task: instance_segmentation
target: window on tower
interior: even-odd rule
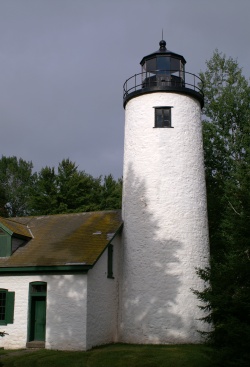
[[[155,109],[155,128],[171,128],[171,107],[154,107]]]
[[[108,264],[107,264],[108,266],[107,277],[113,279],[114,279],[113,272],[113,246],[114,245],[110,244],[108,246]]]

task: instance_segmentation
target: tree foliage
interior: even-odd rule
[[[20,158],[3,156],[0,161],[0,216],[7,216],[45,215],[52,214],[80,212],[119,209],[121,208],[122,179],[115,180],[111,175],[95,178],[84,171],[79,170],[76,164],[68,159],[63,159],[59,164],[56,171],[54,167],[44,167],[37,173],[32,173],[32,162],[26,162]]]
[[[221,54],[216,50],[213,56],[207,63],[207,70],[199,76],[204,80],[205,107],[203,111],[204,115],[203,125],[206,179],[207,184],[208,206],[211,254],[211,269],[199,269],[199,275],[205,280],[210,280],[210,286],[203,292],[196,292],[199,298],[206,302],[206,308],[209,312],[206,321],[213,324],[213,329],[209,336],[209,340],[220,349],[220,354],[219,364],[231,366],[243,366],[249,364],[250,321],[250,189],[250,87],[236,61]]]
[[[114,179],[111,174],[107,176],[104,176],[104,179],[101,186],[101,196],[100,209],[103,210],[108,210],[116,208],[121,208],[122,188],[122,179],[114,180]]]
[[[7,157],[3,156],[0,160],[0,209],[2,215],[13,216],[21,216],[29,214],[29,201],[31,189],[33,185],[34,177],[32,173],[33,166],[32,162],[28,162],[22,159],[23,158],[18,159],[15,156],[11,157]]]
[[[7,201],[5,197],[5,192],[3,187],[1,183],[0,184],[0,216],[6,217],[7,215],[7,211],[5,207],[5,205]]]
[[[54,168],[51,168],[46,166],[46,167],[41,169],[39,173],[35,175],[35,183],[33,187],[29,205],[32,214],[41,214],[43,215],[54,214],[55,211],[58,205],[57,196],[57,180]]]
[[[58,164],[57,174],[54,169],[55,168],[44,167],[37,176],[32,197],[31,208],[35,214],[52,214],[80,212],[100,210],[101,192],[101,178],[94,178],[83,171],[78,170],[76,164],[68,159],[64,159]]]

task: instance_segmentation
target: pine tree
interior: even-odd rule
[[[100,209],[103,210],[120,209],[121,207],[122,191],[122,179],[115,180],[111,174],[107,176],[104,176],[104,179],[102,185],[101,201],[100,205]]]
[[[40,215],[40,214],[44,215],[53,214],[57,213],[58,205],[58,198],[57,177],[54,168],[51,168],[46,166],[46,167],[41,169],[39,173],[35,175],[35,182],[29,204],[30,212],[34,215]]]
[[[8,216],[7,211],[5,207],[7,201],[6,199],[4,190],[1,184],[0,185],[0,216],[5,217],[7,217]]]
[[[101,178],[94,178],[88,174],[83,171],[79,171],[75,163],[71,162],[69,159],[65,159],[59,164],[58,169],[57,181],[58,189],[58,212],[78,212],[99,210],[100,196],[101,189],[100,184]]]
[[[35,182],[29,203],[30,212],[34,215],[42,215],[91,211],[121,209],[121,200],[122,180],[115,181],[111,175],[105,176],[103,181],[101,177],[95,178],[84,171],[79,170],[76,164],[68,159],[63,159],[59,164],[56,172],[54,168],[46,167],[41,169],[39,173],[35,175]]]

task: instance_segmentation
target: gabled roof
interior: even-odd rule
[[[15,220],[16,219],[4,218],[0,217],[0,227],[8,231],[8,233],[12,235],[12,234],[23,237],[32,238],[32,236],[29,230],[28,226]]]
[[[92,267],[119,230],[122,226],[121,213],[119,209],[115,211],[107,211],[67,214],[28,217],[4,218],[0,218],[0,223],[15,234],[25,234],[29,233],[30,239],[25,245],[18,248],[10,257],[0,258],[0,269],[5,268],[28,267],[75,266],[79,265]]]

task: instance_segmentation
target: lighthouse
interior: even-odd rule
[[[201,112],[203,105],[203,96],[200,79],[195,75],[185,71],[186,60],[183,56],[167,49],[166,43],[163,39],[158,50],[141,59],[141,72],[134,75],[125,82],[124,87],[123,103],[125,111],[125,128],[123,186],[123,207],[122,212],[124,224],[123,232],[122,279],[120,290],[119,339],[124,342],[135,343],[201,343],[201,335],[198,331],[207,331],[208,326],[200,320],[205,315],[199,307],[199,302],[191,289],[202,290],[204,286],[203,281],[196,275],[196,268],[205,268],[209,262],[208,228],[205,177],[204,172]]]

